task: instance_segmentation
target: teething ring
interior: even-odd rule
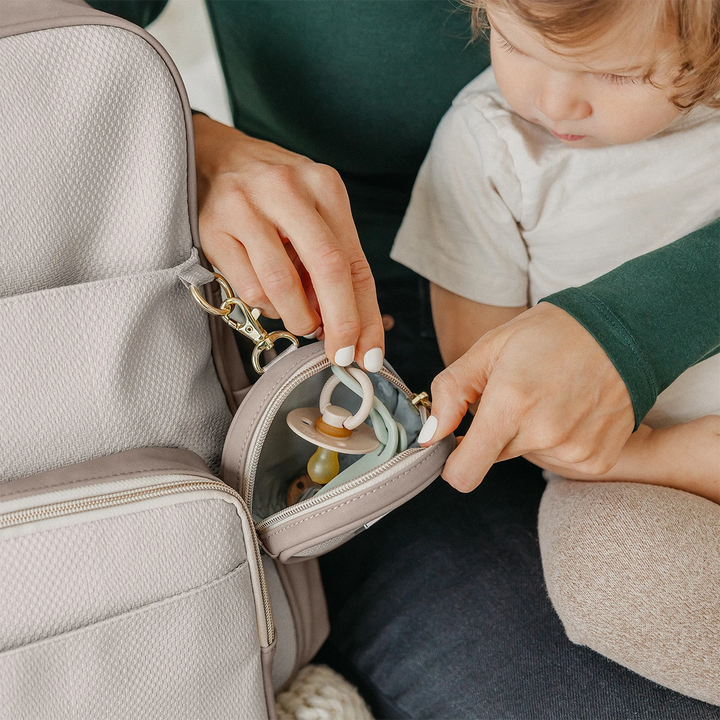
[[[373,405],[374,395],[374,389],[371,381],[367,375],[358,368],[345,368],[352,376],[356,380],[360,383],[363,391],[363,398],[362,403],[358,411],[352,416],[343,422],[343,427],[349,430],[353,430],[359,427],[367,418]],[[337,376],[333,375],[326,381],[321,392],[319,402],[320,413],[323,414],[331,403],[331,398],[332,394],[341,381]]]

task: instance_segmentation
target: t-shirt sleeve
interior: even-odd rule
[[[438,285],[468,299],[489,305],[518,307],[528,304],[528,253],[518,226],[521,210],[521,192],[508,148],[493,125],[476,105],[467,103],[453,106],[441,121],[415,183],[410,203],[392,250],[391,257]]]

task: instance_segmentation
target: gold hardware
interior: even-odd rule
[[[231,313],[232,307],[226,308],[224,303],[218,308],[208,303],[202,295],[198,286],[192,284],[189,289],[193,297],[201,306],[208,313],[219,316],[226,317]],[[232,289],[224,277],[218,273],[213,273],[214,277],[225,293],[228,298],[235,297]]]
[[[263,374],[265,370],[260,364],[260,359],[262,352],[272,349],[276,340],[283,338],[289,340],[295,347],[299,347],[299,340],[293,335],[286,331],[275,331],[268,334],[263,330],[265,337],[261,342],[256,344],[252,354],[252,365],[258,374]]]
[[[421,405],[425,407],[429,410],[431,409],[431,402],[429,396],[427,392],[423,392],[415,394],[411,397],[411,402],[417,409]]]
[[[191,285],[190,290],[193,297],[206,312],[221,317],[223,321],[236,331],[244,335],[254,342],[255,346],[252,355],[252,366],[258,374],[264,374],[264,369],[260,363],[262,353],[273,348],[275,343],[279,339],[288,339],[295,347],[299,347],[299,341],[295,336],[286,331],[276,331],[268,333],[259,322],[261,311],[257,308],[251,308],[243,301],[235,296],[231,287],[225,278],[220,273],[213,273],[214,277],[225,293],[226,297],[219,308],[208,303],[202,295],[198,286]],[[234,307],[238,307],[243,317],[242,323],[230,317]]]

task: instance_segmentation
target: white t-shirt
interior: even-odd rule
[[[670,243],[720,217],[720,111],[701,107],[678,119],[661,134],[634,144],[594,149],[570,148],[544,129],[516,115],[499,92],[490,67],[461,91],[439,126],[415,184],[410,204],[390,256],[446,289],[477,302],[499,306],[532,305],[546,295],[593,280],[626,261]],[[664,392],[645,421],[655,426],[674,424],[707,414],[720,414],[720,356],[715,356],[689,369]]]

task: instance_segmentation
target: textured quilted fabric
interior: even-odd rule
[[[249,572],[247,562],[226,577],[195,590],[64,635],[0,654],[0,720],[75,720],[82,717],[110,720],[258,720],[267,716]]]
[[[212,363],[208,320],[177,276],[194,262],[188,212],[187,139],[181,100],[168,68],[148,43],[132,33],[115,28],[89,25],[33,32],[0,40],[0,242],[4,251],[0,267],[0,483],[137,447],[181,447],[196,452],[216,472],[230,415]],[[55,720],[90,718],[217,720],[266,717],[255,604],[241,525],[234,507],[220,500],[175,500],[173,505],[44,530],[5,539],[0,546],[0,719]]]
[[[7,38],[0,41],[0,164],[4,175],[0,187],[0,234],[4,256],[0,268],[0,297],[122,275],[129,272],[172,267],[188,256],[191,245],[188,217],[186,135],[180,98],[168,69],[154,50],[142,39],[126,31],[102,26],[82,26],[41,31]]]
[[[0,479],[5,481],[116,452],[147,446],[179,447],[192,450],[205,459],[211,468],[216,470],[230,417],[212,362],[206,316],[190,296],[172,269],[47,290],[0,301],[0,395],[4,399],[0,406]]]
[[[197,587],[227,574],[245,560],[244,542],[235,507],[221,500],[202,500],[128,514],[34,533],[4,540],[0,545],[0,566],[3,580],[0,585],[0,652],[78,628]]]
[[[125,450],[148,446],[179,447],[195,451],[216,471],[230,417],[211,359],[207,317],[192,300],[172,269],[191,255],[187,189],[187,141],[181,101],[169,69],[147,42],[132,33],[111,27],[77,26],[29,33],[0,40],[0,168],[0,241],[4,250],[0,273],[0,482]]]

